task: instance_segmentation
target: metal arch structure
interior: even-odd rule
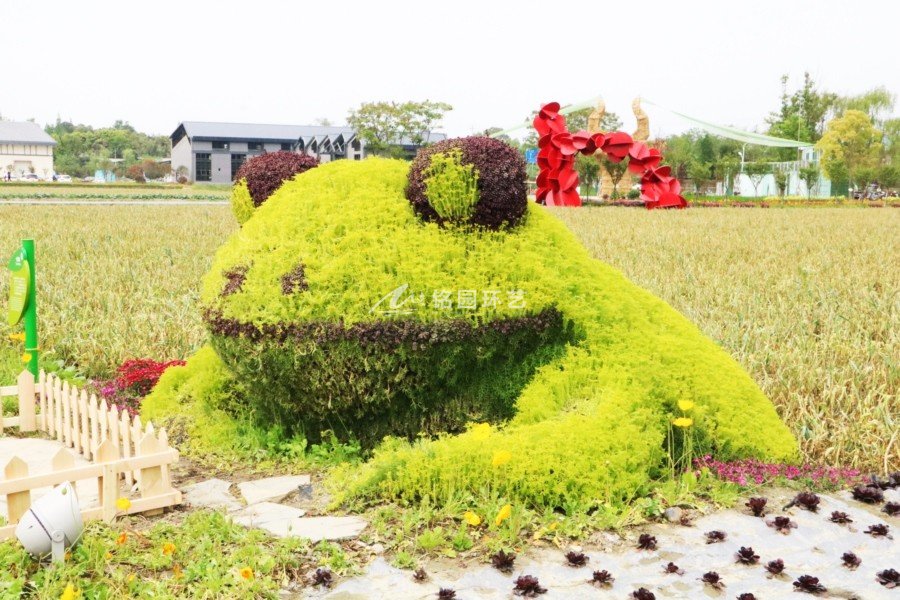
[[[662,156],[659,150],[634,139],[629,134],[619,131],[610,133],[581,131],[573,134],[568,131],[559,103],[551,102],[542,106],[532,123],[539,137],[538,168],[536,202],[550,206],[580,206],[582,202],[577,190],[579,179],[574,167],[575,154],[593,155],[601,151],[613,162],[618,163],[628,158],[628,171],[640,175],[641,187],[641,197],[647,209],[666,208],[687,208],[687,202],[681,195],[681,185],[668,166],[660,166]]]

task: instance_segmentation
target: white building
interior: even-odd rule
[[[818,165],[822,154],[811,146],[800,149],[800,160],[796,161],[769,163],[772,171],[781,170],[788,172],[786,196],[800,196],[827,197],[832,195],[831,181],[820,170],[818,179],[814,184],[812,190],[807,190],[806,184],[800,176],[800,169],[812,165]],[[736,178],[735,186],[740,196],[749,197],[758,197],[779,196],[779,192],[774,175],[770,173],[759,177],[756,187],[750,177],[745,173],[740,173]]]
[[[0,121],[0,174],[5,178],[7,173],[11,173],[15,177],[21,177],[29,173],[33,173],[44,179],[52,177],[54,173],[53,158],[53,149],[57,142],[38,125],[32,122],[22,122]]]

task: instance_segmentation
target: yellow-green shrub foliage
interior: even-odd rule
[[[234,183],[232,187],[231,204],[233,212],[239,224],[242,225],[252,216],[255,209],[246,180],[242,179]]]
[[[474,165],[462,165],[462,151],[456,148],[443,153],[437,153],[431,156],[429,167],[424,171],[426,195],[432,207],[443,220],[453,223],[466,223],[471,217],[478,199],[478,172]]]
[[[511,397],[509,412],[484,410],[496,425],[480,424],[465,432],[411,442],[391,438],[378,447],[368,463],[343,482],[344,499],[397,499],[414,502],[426,495],[440,501],[462,494],[492,494],[535,506],[580,511],[606,501],[622,501],[644,492],[666,464],[666,436],[680,400],[691,400],[695,449],[726,459],[749,457],[779,461],[797,459],[797,445],[770,403],[736,362],[671,307],[628,281],[616,270],[591,258],[566,227],[542,207],[532,204],[518,227],[505,231],[444,228],[419,220],[403,196],[408,164],[399,161],[371,160],[331,162],[283,185],[219,251],[202,287],[202,302],[215,349],[247,391],[256,411],[266,401],[316,410],[316,398],[292,395],[295,384],[332,386],[342,373],[319,372],[324,364],[350,372],[355,379],[340,385],[364,387],[368,369],[378,378],[385,365],[415,364],[421,345],[433,349],[432,340],[393,338],[399,323],[415,332],[447,332],[449,356],[437,371],[414,370],[415,383],[438,397],[421,399],[441,406],[443,377],[452,378],[449,387],[478,401],[457,405],[469,411],[496,397]],[[527,349],[525,370],[510,362],[497,370],[510,378],[486,377],[462,359],[486,357],[491,368],[513,355],[452,334],[470,327],[477,331],[555,312],[564,322],[554,335],[529,339],[542,345]],[[481,301],[472,310],[460,306],[454,293],[452,310],[431,302],[433,291],[500,290],[504,297],[497,307]],[[328,397],[329,406],[366,411],[367,395],[344,407],[338,395]],[[507,292],[521,291],[525,310],[507,301]],[[403,302],[378,304],[404,285]],[[395,410],[389,391],[376,410]],[[399,368],[395,385],[402,387],[412,375]],[[317,356],[320,344],[331,348],[339,358]],[[410,309],[408,314],[379,314],[381,308]],[[368,362],[359,367],[360,348],[382,349],[362,355]],[[496,466],[494,457],[508,452],[512,459]],[[453,369],[458,358],[467,369]],[[254,391],[257,377],[266,385]]]

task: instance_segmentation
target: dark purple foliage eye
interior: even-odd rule
[[[876,580],[882,585],[889,589],[897,588],[900,587],[900,572],[892,568],[878,572],[876,575]]]
[[[238,265],[227,271],[222,274],[226,278],[226,282],[220,294],[223,297],[231,295],[240,291],[245,280],[249,267],[246,265]]]
[[[436,596],[441,600],[452,600],[456,599],[456,594],[455,590],[448,588],[441,588]]]
[[[771,520],[767,521],[767,525],[775,529],[779,532],[785,534],[789,534],[790,530],[797,527],[796,523],[792,522],[789,517],[779,516]]]
[[[841,511],[832,511],[831,515],[829,520],[834,523],[841,524],[845,524],[853,522],[852,518],[846,513]]]
[[[820,583],[818,578],[808,575],[802,575],[796,581],[792,582],[796,592],[797,591],[813,594],[822,593],[828,590]]]
[[[858,485],[853,488],[852,493],[853,498],[861,502],[872,504],[878,504],[884,501],[884,496],[882,492],[878,487],[870,485]]]
[[[683,575],[684,571],[675,564],[673,562],[669,562],[664,568],[664,573],[668,574],[672,574]]]
[[[314,585],[320,585],[324,587],[330,587],[333,582],[333,574],[329,569],[325,568],[317,568],[313,576]]]
[[[820,501],[819,496],[811,492],[801,492],[795,496],[791,504],[813,512],[817,512],[819,507]]]
[[[701,577],[701,581],[710,586],[716,589],[721,589],[725,587],[724,582],[718,573],[713,571],[711,571],[706,573]]]
[[[235,175],[235,181],[246,179],[248,187],[254,206],[259,207],[287,180],[298,174],[318,166],[319,162],[315,157],[286,151],[279,151],[256,156],[245,161]]]
[[[756,598],[754,594],[750,593],[742,593],[737,596],[737,600],[756,600]]]
[[[645,588],[642,587],[632,592],[631,597],[635,600],[655,600],[655,595],[651,592]]]
[[[514,591],[514,595],[531,598],[547,592],[546,588],[541,587],[538,578],[528,575],[522,575],[515,580]]]
[[[509,573],[513,570],[514,562],[516,557],[516,553],[507,553],[502,550],[492,555],[491,559],[492,565],[501,572]]]
[[[579,552],[571,551],[565,554],[565,556],[569,565],[575,567],[582,567],[586,565],[589,560],[589,557],[583,553]]]
[[[900,503],[896,502],[889,502],[885,504],[882,510],[884,512],[890,516],[893,517],[900,515]]]
[[[739,551],[735,554],[737,562],[744,564],[756,564],[759,560],[760,556],[756,555],[752,547],[741,547]]]
[[[598,570],[593,572],[592,579],[588,582],[595,586],[600,587],[610,586],[614,582],[614,578],[608,571],[604,570]]]
[[[783,573],[785,567],[784,563],[782,559],[778,559],[770,561],[766,564],[765,569],[770,573],[774,575],[779,575]]]
[[[410,168],[406,196],[416,213],[425,221],[442,222],[442,218],[431,205],[426,195],[425,174],[430,166],[432,155],[458,149],[462,154],[461,164],[473,165],[478,172],[478,187],[479,197],[470,220],[470,224],[494,230],[518,224],[527,210],[526,166],[521,153],[503,141],[481,136],[443,140],[419,150]]]
[[[727,537],[727,535],[725,532],[718,530],[714,530],[705,533],[706,541],[707,544],[720,543],[724,541]]]
[[[890,537],[890,529],[888,525],[884,524],[874,524],[864,531],[864,533],[871,535],[874,537]]]
[[[420,583],[425,581],[428,579],[428,575],[426,571],[422,567],[416,569],[413,574],[413,578],[415,581]]]
[[[639,536],[637,548],[643,550],[655,550],[657,547],[657,541],[655,537],[649,534],[644,533]]]
[[[754,516],[760,517],[765,514],[765,510],[767,503],[767,498],[763,497],[751,497],[744,506],[748,507],[750,509]]]
[[[305,269],[304,265],[301,261],[288,273],[284,274],[281,278],[281,291],[283,295],[290,295],[305,291],[309,288],[305,275]]]
[[[852,552],[845,552],[841,557],[842,565],[852,570],[857,568],[861,563],[861,559],[856,555]]]

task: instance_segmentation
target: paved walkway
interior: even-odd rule
[[[28,466],[29,475],[37,475],[51,472],[51,462],[56,453],[66,447],[57,441],[39,438],[19,438],[4,436],[0,436],[0,478],[4,477],[3,470],[9,461],[16,456],[25,461]],[[76,482],[76,490],[81,508],[86,508],[98,505],[98,487],[94,481],[85,480]],[[83,466],[90,463],[74,451],[68,450],[75,459],[75,466]],[[8,515],[7,510],[6,496],[0,496],[0,513],[5,519]],[[32,500],[35,500],[50,490],[49,487],[32,490]]]

